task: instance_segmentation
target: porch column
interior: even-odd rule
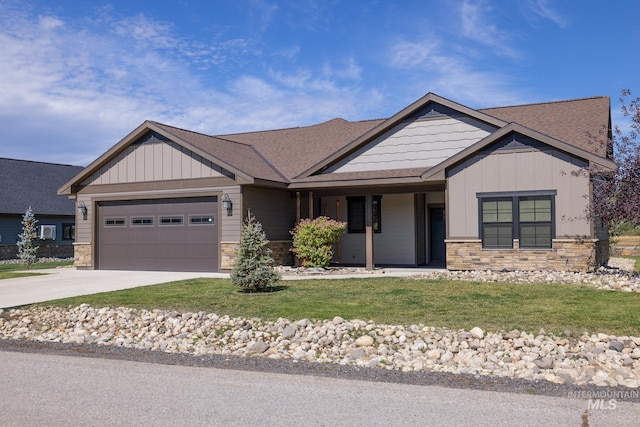
[[[312,220],[314,219],[314,211],[313,206],[314,208],[313,197],[313,193],[314,192],[310,191],[308,197],[308,210],[309,208],[308,214],[309,212],[308,218]]]
[[[365,266],[366,270],[375,270],[374,259],[374,241],[373,218],[373,196],[369,194],[365,196],[365,240],[366,238],[365,246],[366,264]]]
[[[296,224],[300,222],[301,216],[301,196],[300,192],[296,192]]]

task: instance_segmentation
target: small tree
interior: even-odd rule
[[[249,212],[245,223],[243,224],[241,237],[237,253],[237,258],[231,274],[231,279],[233,284],[242,287],[245,292],[263,292],[269,290],[280,278],[280,274],[273,269],[274,260],[271,256],[271,250],[267,247],[268,241],[260,223],[256,221],[254,216]]]
[[[18,248],[18,256],[21,261],[21,263],[25,265],[28,270],[36,261],[36,253],[39,247],[34,245],[33,241],[37,236],[36,225],[38,221],[36,220],[30,206],[25,213],[22,220],[22,233],[18,235],[18,240],[17,244]]]
[[[292,251],[300,260],[303,266],[308,267],[315,267],[326,268],[329,264],[333,256],[333,249],[332,245],[338,240],[346,227],[346,223],[334,220],[324,216],[312,220],[308,219],[301,220],[290,233],[293,235],[293,246]]]
[[[638,139],[640,132],[640,98],[628,100],[631,96],[631,90],[623,90],[620,100],[623,115],[631,120],[630,129],[626,132],[617,125],[613,128],[613,138],[611,142],[616,168],[613,172],[594,170],[590,171],[594,177],[593,196],[590,208],[590,214],[600,219],[611,226],[610,230],[615,230],[622,224],[632,227],[640,225],[640,143]]]

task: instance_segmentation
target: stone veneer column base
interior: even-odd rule
[[[87,269],[94,269],[92,254],[92,247],[91,243],[79,243],[77,242],[73,244],[74,252],[74,265],[76,268]]]
[[[518,240],[514,240],[514,248],[505,250],[499,249],[483,249],[481,240],[445,240],[446,248],[447,270],[525,270],[588,271],[592,271],[600,266],[605,264],[608,259],[608,240],[588,239],[553,239],[552,249],[519,249]]]
[[[268,245],[272,252],[272,256],[275,262],[275,265],[292,265],[293,261],[293,256],[290,250],[292,246],[292,241],[270,241]],[[220,270],[231,270],[236,262],[237,256],[236,252],[240,242],[221,242],[221,251]]]

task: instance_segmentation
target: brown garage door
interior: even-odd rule
[[[97,206],[98,269],[148,270],[163,271],[218,271],[218,232],[217,197],[196,198],[99,202]]]

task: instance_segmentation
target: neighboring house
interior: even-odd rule
[[[36,256],[41,257],[73,257],[73,245],[75,234],[75,212],[74,201],[63,195],[57,195],[56,189],[82,171],[84,167],[12,159],[0,158],[0,259],[17,259],[17,249],[18,234],[22,233],[22,219],[29,206],[38,221],[37,225],[38,237],[34,243],[39,246]]]
[[[244,218],[249,209],[262,224],[279,263],[291,262],[289,232],[299,218],[325,215],[349,223],[337,249],[335,263],[362,265],[445,266],[450,269],[536,269],[589,270],[608,259],[608,241],[606,230],[584,217],[591,190],[590,177],[580,172],[595,164],[606,170],[614,167],[607,138],[611,136],[610,98],[601,97],[498,108],[475,110],[430,93],[388,119],[353,122],[337,119],[306,127],[215,136],[201,134],[150,121],[142,124],[57,191],[70,196],[87,209],[86,217],[77,219],[76,266],[86,268],[214,271],[232,268]],[[594,135],[605,143],[593,143]]]

